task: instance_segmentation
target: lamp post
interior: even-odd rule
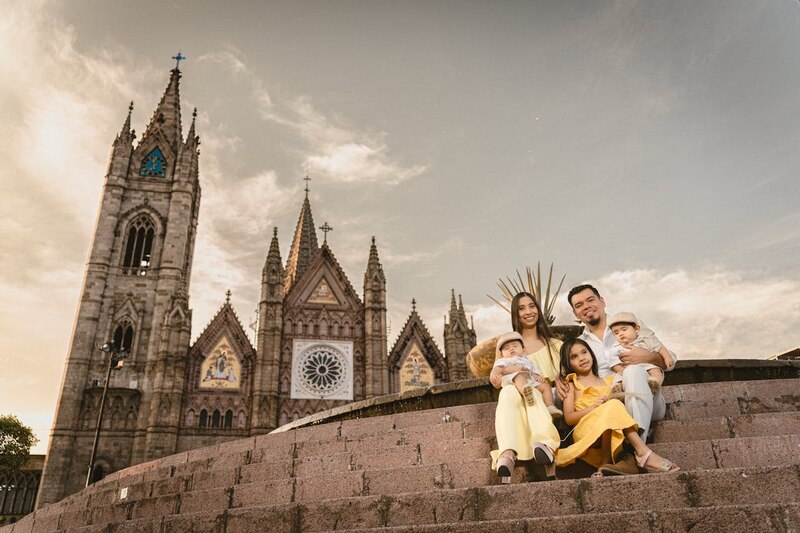
[[[88,467],[86,486],[87,487],[91,484],[97,451],[102,419],[104,412],[105,402],[109,386],[111,371],[116,368],[120,368],[124,358],[128,355],[124,352],[117,352],[115,345],[111,342],[106,342],[100,348],[100,352],[111,353],[108,366],[105,383],[103,389],[96,426],[92,450]]]

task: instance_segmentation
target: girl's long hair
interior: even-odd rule
[[[570,364],[570,352],[573,346],[577,344],[580,344],[586,347],[592,358],[592,372],[596,377],[598,374],[598,363],[595,355],[590,345],[582,339],[578,338],[572,338],[565,340],[560,349],[560,356],[561,360],[560,365],[560,374],[563,380],[572,370]]]

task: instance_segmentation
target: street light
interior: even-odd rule
[[[121,368],[128,353],[121,351],[118,352],[116,347],[113,342],[106,342],[98,349],[105,353],[111,353],[107,373],[100,404],[93,444],[92,450],[88,467],[86,486],[87,488],[91,483],[93,470],[94,470],[96,456],[102,419],[104,412],[105,402],[109,385],[111,372],[114,369]]]

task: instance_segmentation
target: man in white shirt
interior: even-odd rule
[[[622,386],[625,393],[625,403],[627,411],[638,424],[641,437],[646,440],[651,421],[663,419],[666,413],[666,405],[661,391],[654,397],[648,385],[648,373],[640,363],[649,363],[668,371],[663,358],[658,352],[650,352],[640,347],[632,346],[629,352],[620,354],[620,359],[624,367],[622,374]],[[605,377],[612,373],[609,362],[610,355],[616,340],[607,323],[606,305],[596,288],[591,285],[579,285],[571,290],[568,295],[568,300],[577,319],[584,324],[583,332],[578,336],[590,345],[597,359],[599,377]],[[674,360],[678,359],[670,352]],[[642,329],[647,328],[641,323]]]

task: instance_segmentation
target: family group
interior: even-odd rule
[[[500,390],[496,413],[495,426],[498,449],[492,452],[493,467],[504,483],[510,483],[516,460],[531,460],[544,467],[547,479],[555,479],[555,466],[564,467],[580,459],[596,469],[594,476],[673,471],[679,468],[670,461],[656,454],[646,444],[651,422],[665,417],[666,405],[661,390],[665,372],[672,369],[677,359],[633,313],[623,312],[607,316],[605,301],[593,285],[579,285],[569,292],[568,299],[576,318],[584,325],[580,336],[562,341],[554,336],[535,297],[527,292],[518,293],[511,301],[512,331],[498,337],[495,360],[490,376],[491,383]],[[572,443],[564,448],[556,425],[559,421],[571,427]]]

